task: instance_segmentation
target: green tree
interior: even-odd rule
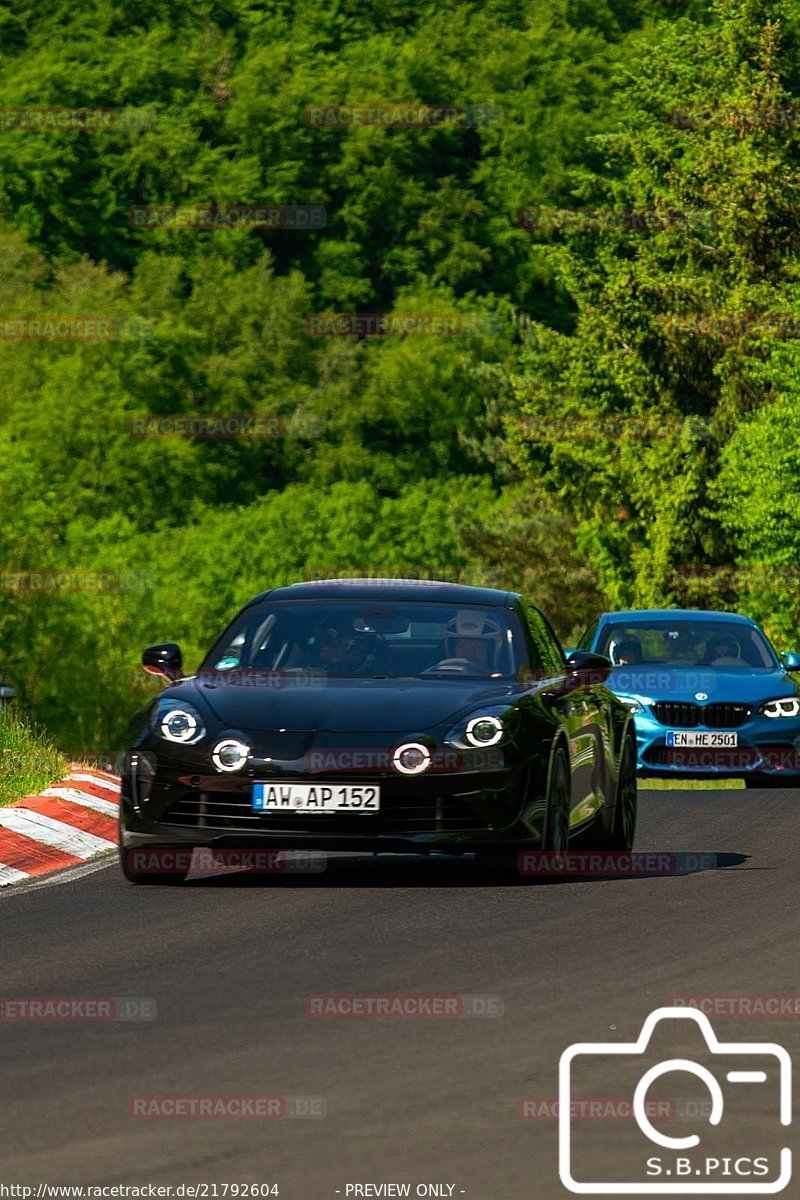
[[[694,562],[716,562],[732,552],[709,509],[708,486],[716,471],[718,453],[743,415],[765,400],[763,362],[769,355],[769,329],[755,328],[731,337],[716,315],[785,311],[797,267],[792,252],[800,185],[797,128],[770,122],[768,117],[795,103],[798,70],[796,14],[789,5],[718,0],[710,25],[683,18],[638,36],[638,52],[621,68],[621,130],[594,139],[607,158],[604,173],[587,176],[574,201],[650,214],[651,228],[582,229],[542,236],[541,251],[575,307],[572,328],[556,330],[535,322],[528,334],[518,373],[510,380],[518,411],[507,418],[519,461],[561,498],[578,524],[578,538],[614,604],[653,604],[669,599],[672,568]]]

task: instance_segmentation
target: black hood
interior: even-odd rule
[[[392,733],[433,728],[471,709],[502,702],[516,690],[510,681],[415,679],[345,679],[329,678],[325,681],[295,682],[283,687],[251,686],[207,682],[191,679],[169,690],[169,696],[179,696],[209,708],[226,727],[248,730],[266,730]]]

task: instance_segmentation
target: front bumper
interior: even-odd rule
[[[737,734],[738,745],[734,747],[712,748],[700,747],[674,748],[667,746],[667,728],[648,711],[634,714],[637,743],[637,769],[640,774],[659,777],[720,778],[762,777],[766,779],[783,779],[800,781],[800,719],[771,719],[755,713],[743,724],[729,730]],[[719,729],[700,725],[680,732],[695,733],[721,733]]]
[[[508,761],[500,750],[491,761],[471,770],[432,769],[420,776],[402,776],[392,770],[331,770],[324,761],[314,765],[308,758],[257,764],[245,774],[210,774],[188,755],[183,763],[142,749],[126,754],[122,766],[120,842],[123,849],[170,845],[220,847],[252,847],[379,852],[467,851],[505,844],[540,846],[544,829],[545,797],[534,783],[538,775],[530,761]],[[250,803],[254,781],[288,781],[369,784],[381,786],[381,809],[375,813],[342,813],[254,812]]]

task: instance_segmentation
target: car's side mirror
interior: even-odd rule
[[[172,643],[164,643],[151,646],[145,650],[142,657],[142,664],[145,670],[151,674],[164,677],[172,682],[182,676],[182,655],[179,645]]]
[[[564,651],[565,657],[567,661],[577,652],[575,648],[571,648]]]
[[[574,650],[567,657],[567,667],[571,675],[577,676],[583,685],[602,683],[607,681],[613,666],[611,660],[606,656],[582,650]]]
[[[795,671],[800,670],[800,653],[796,652],[785,652],[781,655],[785,668],[789,671]]]

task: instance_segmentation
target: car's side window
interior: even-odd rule
[[[521,605],[535,653],[538,660],[534,665],[557,674],[563,672],[565,663],[563,652],[556,636],[546,619],[535,606],[522,599]]]
[[[598,626],[598,622],[594,622],[583,634],[577,644],[577,648],[585,651],[589,651],[596,635]]]

